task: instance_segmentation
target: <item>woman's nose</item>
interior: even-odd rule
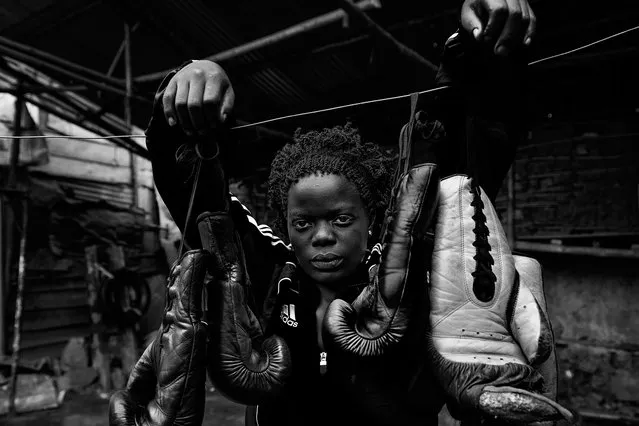
[[[328,223],[320,223],[316,225],[315,232],[313,236],[312,244],[318,246],[322,246],[327,245],[334,244],[336,240],[333,230],[332,226]]]

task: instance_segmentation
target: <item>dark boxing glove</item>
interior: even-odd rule
[[[206,270],[206,259],[208,255],[204,250],[188,251],[173,265],[168,280],[166,303],[163,322],[157,337],[146,349],[132,371],[125,390],[114,393],[110,399],[109,414],[110,425],[115,426],[165,425],[196,426],[202,423],[204,410],[206,361],[206,325],[202,320],[202,293]]]
[[[572,420],[572,414],[554,401],[556,370],[552,329],[546,313],[541,268],[534,259],[512,255],[498,217],[488,197],[466,177],[458,175],[442,180],[430,285],[430,332],[429,353],[435,375],[446,393],[451,413],[455,418],[468,419],[486,418],[510,422],[527,423],[565,419]]]
[[[430,253],[426,233],[435,215],[437,203],[439,179],[436,166],[432,164],[424,164],[413,168],[400,179],[393,191],[394,196],[389,210],[388,225],[383,239],[381,262],[371,267],[369,283],[352,304],[336,298],[328,307],[323,324],[326,345],[333,350],[360,358],[381,356],[404,337],[412,310],[426,289],[426,276],[429,266]]]
[[[199,216],[197,222],[203,247],[211,252],[210,273],[212,277],[207,286],[210,329],[208,352],[208,366],[209,376],[218,390],[232,400],[247,405],[257,405],[278,395],[286,383],[291,373],[290,352],[285,342],[278,336],[265,338],[260,324],[250,307],[250,279],[247,273],[242,244],[231,217],[227,212],[205,213]]]

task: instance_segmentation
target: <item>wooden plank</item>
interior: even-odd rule
[[[39,360],[44,357],[51,357],[58,358],[62,355],[63,350],[67,343],[67,341],[62,342],[58,342],[44,345],[42,344],[38,346],[31,348],[26,348],[28,349],[21,348],[21,359],[26,361]]]
[[[94,192],[87,190],[83,190],[76,189],[74,192],[74,197],[79,200],[90,201],[94,202],[105,201],[114,206],[125,209],[130,207],[132,203],[132,197],[130,193],[124,192],[118,195],[110,194],[102,194],[98,192]]]
[[[54,131],[56,134],[80,136],[81,137],[95,137],[99,135],[60,118],[54,114],[49,114],[46,132],[50,129]],[[96,139],[91,142],[95,144],[111,145],[112,143],[104,139]]]
[[[21,345],[21,348],[27,349],[57,343],[67,342],[72,337],[83,337],[87,336],[91,333],[89,324],[86,325],[66,327],[52,330],[38,331],[31,331],[23,333]]]
[[[597,232],[593,233],[573,234],[550,234],[542,235],[520,236],[519,239],[524,240],[534,240],[557,239],[590,239],[613,238],[624,238],[639,237],[639,232]]]
[[[34,166],[29,169],[55,176],[59,176],[117,184],[128,184],[130,181],[130,171],[129,167],[116,167],[99,164],[88,163],[83,161],[57,157],[53,157],[48,165]]]
[[[70,290],[72,291],[67,291],[40,293],[33,293],[25,294],[24,303],[24,311],[30,311],[46,309],[55,309],[87,306],[87,296],[85,291],[80,291]]]
[[[82,325],[89,326],[91,321],[89,307],[83,307],[52,310],[25,312],[23,316],[23,322],[22,326],[24,331],[31,331],[52,329],[64,327]]]
[[[56,180],[58,184],[62,187],[73,189],[79,188],[96,192],[99,191],[113,194],[128,193],[132,192],[130,185],[124,184],[114,184],[73,179],[67,179],[59,176]]]
[[[129,153],[126,149],[110,144],[92,144],[82,140],[66,139],[59,139],[47,139],[47,143],[50,157],[58,157],[72,159],[79,159],[93,163],[115,166],[129,167],[130,161],[130,157]]]
[[[591,247],[568,246],[549,244],[539,243],[524,241],[517,241],[515,247],[517,250],[526,251],[550,253],[562,254],[579,255],[612,258],[622,258],[639,259],[639,251],[635,250],[610,248]]]
[[[29,280],[25,288],[25,293],[59,292],[72,291],[86,291],[87,285],[85,280],[69,280],[47,279],[41,279],[39,280]]]

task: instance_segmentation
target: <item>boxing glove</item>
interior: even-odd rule
[[[202,293],[206,271],[208,253],[202,250],[186,252],[172,267],[168,280],[166,303],[162,325],[157,336],[144,352],[132,370],[125,390],[115,392],[110,399],[109,414],[109,423],[113,426],[167,425],[184,426],[196,426],[202,424],[204,409],[206,366],[206,348],[207,326],[202,320]]]
[[[203,213],[196,219],[203,247],[211,253],[211,260],[209,264],[210,279],[207,285],[209,331],[208,362],[209,377],[219,391],[232,400],[247,405],[256,405],[277,397],[286,384],[291,372],[290,352],[284,340],[277,336],[265,338],[260,323],[252,311],[250,304],[250,277],[248,276],[241,242],[229,212]],[[283,273],[287,274],[288,269],[284,268]]]
[[[412,316],[427,290],[426,281],[432,245],[428,241],[427,232],[435,216],[437,203],[439,179],[436,166],[432,164],[424,164],[412,168],[399,179],[393,190],[393,195],[386,219],[387,226],[382,237],[381,261],[369,268],[369,282],[352,304],[340,299],[334,300],[328,307],[323,324],[324,340],[330,351],[349,355],[359,360],[383,355],[399,343],[405,336]]]
[[[449,411],[458,419],[483,418],[510,422],[529,423],[564,419],[571,422],[572,414],[553,400],[553,371],[556,367],[547,363],[554,351],[554,341],[549,320],[546,314],[541,271],[538,263],[532,259],[512,255],[498,217],[486,194],[466,176],[456,175],[443,180],[441,186],[430,282],[430,317],[429,350],[433,371],[448,398]],[[542,372],[550,376],[550,383],[545,386]]]

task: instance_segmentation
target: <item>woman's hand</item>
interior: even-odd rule
[[[536,18],[528,0],[465,0],[462,7],[461,18],[462,27],[478,41],[488,44],[497,55],[505,56],[510,52],[530,45],[534,36],[536,25]]]
[[[165,118],[170,126],[179,126],[189,136],[197,134],[202,135],[224,123],[231,112],[235,101],[235,93],[226,72],[216,63],[206,60],[197,60],[179,70],[167,85],[162,99]]]

